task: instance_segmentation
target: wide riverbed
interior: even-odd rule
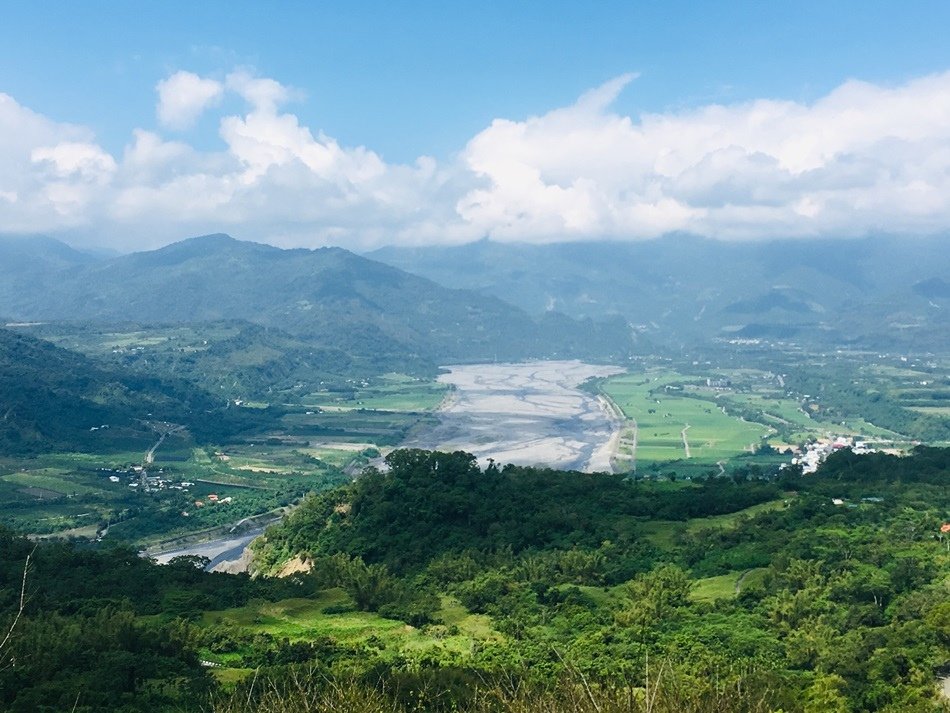
[[[577,388],[588,378],[621,373],[622,369],[573,361],[539,361],[513,364],[485,364],[450,366],[438,380],[455,388],[439,411],[440,425],[403,445],[445,451],[463,450],[475,454],[484,465],[490,457],[500,464],[539,465],[592,472],[610,470],[610,460],[621,425],[605,402]]]
[[[159,564],[166,564],[172,559],[179,556],[200,556],[207,557],[210,561],[206,568],[209,572],[222,564],[235,561],[239,559],[247,545],[258,536],[263,533],[265,528],[259,527],[241,534],[222,537],[207,541],[190,544],[174,550],[169,550],[153,555]]]
[[[577,361],[539,361],[513,364],[486,364],[451,366],[438,379],[454,388],[437,413],[440,419],[439,425],[401,446],[451,451],[462,450],[475,454],[484,467],[490,457],[500,464],[542,465],[554,468],[591,472],[611,470],[610,462],[622,425],[606,402],[578,389],[587,378],[623,372],[621,368],[588,364]],[[233,568],[231,564],[240,559],[244,548],[264,529],[256,528],[245,533],[229,535],[205,542],[191,544],[155,555],[160,564],[180,555],[202,555],[212,560],[207,568],[225,567],[232,571],[243,569],[243,564]]]

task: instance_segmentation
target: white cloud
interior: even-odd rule
[[[110,183],[117,167],[115,160],[98,146],[92,143],[64,141],[51,146],[38,147],[31,152],[31,161],[36,167],[37,173],[43,180],[43,186],[37,197],[50,209],[63,218],[69,226],[84,222],[89,207],[102,197],[104,188]]]
[[[219,82],[181,71],[158,84],[160,115],[167,126],[185,126],[229,93],[248,103],[242,114],[218,116],[220,146],[211,152],[137,128],[121,155],[109,155],[88,129],[52,121],[0,95],[0,231],[82,231],[90,241],[131,249],[156,245],[190,235],[221,230],[286,245],[338,244],[362,248],[385,243],[415,244],[461,242],[487,235],[503,240],[543,241],[605,237],[643,239],[678,230],[730,239],[863,234],[874,231],[934,233],[950,230],[950,71],[887,87],[852,80],[811,104],[770,99],[630,117],[612,111],[613,101],[636,77],[626,74],[586,93],[572,105],[521,120],[498,119],[469,140],[455,159],[441,163],[426,156],[409,165],[389,164],[367,147],[348,147],[306,125],[284,107],[300,94],[276,81],[238,69]]]
[[[245,70],[238,70],[226,76],[226,87],[240,96],[258,111],[265,111],[273,114],[278,107],[294,97],[296,93],[273,79],[256,77]]]
[[[115,164],[114,159],[96,145],[91,131],[82,127],[54,122],[20,105],[10,96],[0,93],[0,195],[3,201],[0,213],[0,231],[18,232],[51,231],[72,227],[85,222],[94,202],[107,190]]]
[[[850,81],[811,105],[769,99],[728,106],[711,105],[680,113],[648,114],[636,120],[610,112],[610,104],[629,78],[616,79],[582,97],[575,105],[517,122],[498,120],[472,139],[462,154],[466,166],[489,183],[462,196],[457,206],[462,217],[485,233],[503,239],[545,240],[565,236],[649,237],[676,230],[728,238],[743,238],[863,233],[874,230],[937,232],[950,228],[950,72],[918,79],[894,88]]]
[[[211,79],[203,78],[191,72],[180,71],[157,83],[156,88],[158,94],[157,115],[159,120],[164,126],[175,129],[185,129],[191,127],[206,109],[219,101],[225,89],[221,83]]]
[[[72,179],[100,184],[108,182],[116,169],[116,161],[97,145],[92,143],[70,142],[61,142],[53,146],[39,147],[31,151],[31,161],[46,168],[50,175],[58,179]]]

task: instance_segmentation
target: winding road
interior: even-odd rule
[[[631,450],[631,456],[630,460],[631,464],[631,470],[636,473],[637,467],[637,453],[639,429],[638,423],[634,417],[630,416],[629,419],[632,429]]]

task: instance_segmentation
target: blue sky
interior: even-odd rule
[[[487,234],[500,239],[577,239],[597,237],[651,237],[669,227],[742,238],[757,237],[755,226],[695,217],[712,198],[689,202],[680,191],[638,194],[638,203],[659,209],[668,198],[693,211],[691,219],[644,219],[642,211],[621,219],[628,188],[589,189],[610,182],[574,159],[560,166],[532,166],[546,186],[585,191],[573,216],[541,215],[551,201],[501,197],[495,187],[509,179],[508,168],[472,155],[471,144],[499,119],[522,122],[573,106],[579,96],[629,72],[636,76],[596,109],[605,117],[629,118],[638,130],[644,115],[675,117],[716,106],[737,107],[756,101],[777,100],[812,108],[853,78],[885,91],[950,71],[950,3],[842,2],[593,2],[357,2],[339,3],[187,2],[87,2],[3,3],[0,27],[0,93],[47,121],[83,127],[82,141],[108,155],[96,165],[111,175],[84,176],[82,196],[70,185],[69,215],[60,220],[30,220],[26,196],[39,177],[0,177],[0,196],[16,196],[17,219],[4,220],[4,204],[0,201],[0,230],[42,229],[110,243],[110,235],[148,221],[102,207],[131,185],[123,158],[138,128],[208,157],[234,148],[222,138],[222,117],[248,116],[246,95],[227,87],[194,120],[175,126],[156,117],[156,84],[183,70],[224,87],[235,72],[274,80],[285,88],[278,113],[290,116],[320,142],[323,135],[346,152],[364,146],[386,166],[414,166],[419,156],[433,157],[438,175],[394,211],[380,210],[378,224],[368,225],[370,212],[293,216],[262,192],[255,199],[270,207],[271,219],[242,224],[262,239],[297,244],[394,242],[459,241]],[[841,218],[803,226],[763,216],[761,235],[841,233]],[[857,230],[944,229],[942,205],[927,222],[916,215],[893,225],[867,219]],[[154,231],[142,244],[167,241],[178,233],[216,225],[215,215],[207,213]],[[788,158],[750,139],[748,143],[729,136],[751,156],[770,155],[796,176],[819,167],[813,162],[791,167]],[[63,184],[69,170],[40,145],[30,154],[29,163],[53,166],[52,175]],[[676,165],[680,174],[731,148],[727,144],[699,151],[692,166]],[[414,201],[443,200],[438,210],[421,218]],[[372,191],[391,209],[394,190],[374,184]],[[600,201],[610,204],[611,218],[590,218]],[[653,163],[624,184],[639,185],[645,171],[667,175]],[[878,144],[893,137],[885,127],[867,139]],[[839,157],[859,151],[850,146],[826,149]],[[941,88],[918,86],[918,102]],[[780,199],[773,195],[752,203],[757,210]],[[540,214],[518,226],[519,217],[536,209]],[[743,174],[745,164],[730,163],[730,173]],[[248,156],[237,153],[229,158],[247,165]],[[259,170],[249,180],[264,181]]]
[[[950,3],[845,2],[508,2],[131,2],[84,2],[7,3],[0,29],[0,89],[47,116],[91,126],[107,147],[121,148],[132,126],[154,126],[154,82],[178,69],[220,75],[241,64],[303,91],[306,99],[294,107],[301,119],[346,143],[369,145],[391,161],[408,161],[421,154],[446,155],[496,117],[520,118],[569,103],[584,91],[624,72],[639,72],[641,77],[616,105],[628,114],[761,97],[811,100],[850,78],[889,83],[950,68]]]

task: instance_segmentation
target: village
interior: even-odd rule
[[[116,484],[121,483],[124,479],[128,480],[128,488],[143,493],[155,493],[163,491],[179,491],[187,494],[196,482],[178,480],[174,480],[166,474],[164,468],[160,468],[156,471],[156,475],[151,475],[143,465],[133,464],[124,469],[118,468],[114,469],[100,468],[99,472],[107,476],[109,481]],[[217,493],[210,493],[203,498],[194,500],[193,504],[195,508],[202,508],[208,506],[230,505],[233,501],[233,496],[220,497]],[[189,511],[183,511],[182,516],[186,517],[190,516]]]
[[[856,454],[865,454],[875,452],[879,450],[870,446],[867,440],[858,440],[850,436],[828,436],[830,437],[817,439],[804,445],[804,448],[792,448],[792,457],[790,465],[801,465],[803,475],[814,474],[829,455],[840,450],[849,449]]]

